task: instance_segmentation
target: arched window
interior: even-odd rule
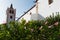
[[[10,16],[10,19],[12,19],[12,16]]]
[[[13,14],[14,12],[14,10],[11,10],[8,12]]]
[[[49,5],[54,1],[52,0],[47,0],[49,1]]]
[[[8,12],[11,13],[11,10]]]

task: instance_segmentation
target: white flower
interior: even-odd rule
[[[44,27],[42,26],[38,29],[40,30]]]
[[[55,22],[54,24],[56,27],[59,23],[60,22]]]
[[[44,23],[47,24],[49,22],[47,21]]]
[[[26,27],[23,28],[26,29]]]
[[[48,26],[48,28],[52,28],[54,26],[52,25],[50,26]]]
[[[35,29],[31,29],[31,32],[35,31],[33,30]]]

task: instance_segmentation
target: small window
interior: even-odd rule
[[[11,13],[14,13],[13,9]]]
[[[10,16],[10,19],[12,19],[12,16]]]
[[[32,14],[30,11],[30,16]]]
[[[8,12],[11,13],[11,10]]]
[[[54,0],[49,0],[49,6],[53,1]]]
[[[14,12],[15,11],[11,10],[8,12],[13,14]]]

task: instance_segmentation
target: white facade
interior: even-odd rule
[[[38,3],[38,13],[37,14],[36,11],[36,6],[34,7],[21,17],[20,20],[23,18],[27,21],[32,20],[30,19],[35,19],[33,20],[38,19],[40,17],[37,18],[37,16],[39,12],[40,16],[42,15],[44,18],[52,14],[53,13],[60,12],[60,7],[59,3],[60,5],[60,0],[53,0],[53,1],[49,6],[49,0],[39,0]],[[43,19],[41,16],[40,18]],[[33,16],[31,15],[34,14]],[[37,15],[35,15],[36,13]],[[30,13],[31,13],[31,14],[30,15]]]
[[[49,2],[48,1],[50,0],[39,0],[39,14],[40,14],[44,17],[50,16],[52,13],[56,14],[56,12],[60,12],[60,6],[59,3],[60,5],[60,0],[53,0],[53,1],[49,6]]]
[[[29,9],[29,12],[27,12],[26,14],[24,13],[25,15],[22,16],[19,20],[20,22],[22,18],[24,19],[28,22],[29,20],[31,20],[31,15],[36,13],[36,7],[34,6]],[[31,8],[32,8],[32,9]],[[30,10],[31,9],[31,10]]]
[[[15,21],[16,9],[13,8],[12,3],[9,9],[8,7],[6,11],[7,17],[7,23],[12,22],[10,21]]]
[[[26,20],[26,22],[27,22],[31,20],[41,20],[45,18],[38,13],[36,13],[36,6],[32,5],[34,6],[30,8],[19,20],[20,22],[22,18]]]

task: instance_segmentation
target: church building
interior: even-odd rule
[[[35,4],[29,9],[25,12],[24,13],[24,14],[16,20],[21,21],[21,19],[27,20],[25,21],[27,22],[31,20],[43,20],[45,18],[43,16],[38,13],[38,0],[34,1]]]
[[[34,5],[29,9],[25,12],[23,12],[25,13],[16,20],[21,21],[22,18],[26,20],[27,22],[31,20],[44,20],[45,17],[46,19],[46,17],[51,15],[53,13],[60,12],[60,7],[59,3],[60,5],[60,0],[35,0]]]

